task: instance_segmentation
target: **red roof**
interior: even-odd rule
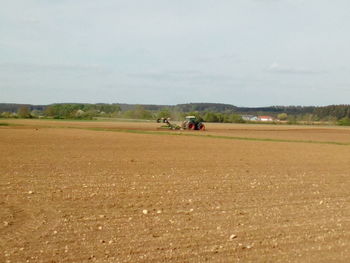
[[[259,118],[264,119],[272,119],[272,117],[270,116],[258,116]]]

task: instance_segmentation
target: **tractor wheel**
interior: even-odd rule
[[[198,124],[198,130],[204,131],[205,129],[205,125],[203,123],[199,123],[201,124]]]
[[[196,127],[194,123],[190,122],[192,123],[188,123],[188,129],[193,130],[195,130]]]

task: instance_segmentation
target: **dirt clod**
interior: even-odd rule
[[[229,239],[232,240],[238,237],[236,236],[238,235],[233,234],[231,235],[230,235]]]

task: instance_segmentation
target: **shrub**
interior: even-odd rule
[[[343,119],[339,120],[337,124],[343,126],[350,126],[350,118],[341,118]]]

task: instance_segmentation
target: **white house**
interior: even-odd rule
[[[243,115],[241,116],[243,120],[248,121],[258,121],[258,117],[253,115]]]

